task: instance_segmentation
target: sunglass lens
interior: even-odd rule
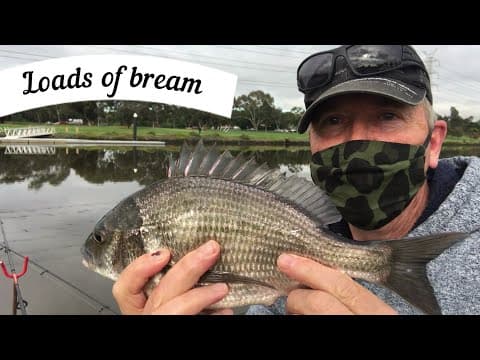
[[[325,54],[321,54],[312,57],[305,61],[301,66],[299,70],[298,77],[298,85],[301,90],[305,90],[321,86],[328,82],[332,68],[333,55],[329,53]]]
[[[347,55],[349,58],[352,68],[361,75],[371,74],[388,70],[396,67],[401,64],[402,58],[402,47],[397,45],[356,45],[347,49]]]

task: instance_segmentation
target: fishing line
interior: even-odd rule
[[[20,286],[18,280],[16,276],[16,272],[11,255],[11,251],[9,251],[9,247],[5,233],[2,219],[0,219],[0,229],[2,233],[5,253],[7,254],[7,257],[10,268],[10,272],[14,277],[14,288],[15,286],[14,293],[14,305],[13,303],[14,309],[14,314],[16,313],[16,309],[19,305],[22,315],[27,315],[27,313],[25,305],[26,303],[23,298],[21,292]]]
[[[29,259],[29,264],[33,265],[33,269],[41,276],[55,281],[65,289],[75,296],[83,301],[88,305],[99,313],[103,312],[105,309],[113,314],[117,315],[119,314],[109,306],[103,303],[87,293],[78,287],[34,261]],[[0,246],[0,250],[4,250],[7,254],[11,253],[25,260],[25,256],[21,254],[10,248],[9,249],[8,243],[4,241],[4,245]],[[4,234],[3,225],[2,227],[2,233]],[[2,224],[1,219],[0,224]],[[4,239],[6,239],[4,235]]]

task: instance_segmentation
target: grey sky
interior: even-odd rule
[[[335,45],[199,45],[192,46],[182,45],[102,45],[44,46],[40,45],[30,46],[2,45],[0,49],[0,70],[10,67],[30,62],[65,56],[99,54],[143,54],[171,58],[193,62],[233,73],[238,75],[237,96],[259,89],[274,96],[276,106],[288,111],[294,106],[304,107],[302,97],[296,88],[296,70],[299,63],[310,54],[335,47]],[[432,88],[435,110],[442,115],[449,115],[451,106],[455,106],[462,117],[474,116],[475,120],[480,119],[480,104],[478,100],[480,96],[480,45],[413,45],[428,67],[428,56],[432,56]]]

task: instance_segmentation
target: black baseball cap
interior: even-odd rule
[[[407,45],[350,45],[340,47],[327,52],[323,52],[311,55],[300,64],[297,73],[297,82],[299,91],[303,92],[306,111],[300,120],[298,126],[298,133],[304,133],[307,129],[318,106],[326,100],[337,95],[352,93],[362,93],[382,95],[397,101],[412,105],[417,105],[426,97],[432,105],[433,101],[428,73],[423,62],[413,48]]]

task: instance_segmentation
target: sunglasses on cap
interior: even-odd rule
[[[300,92],[305,93],[325,86],[330,83],[333,77],[335,68],[336,57],[343,56],[354,75],[361,77],[380,74],[404,67],[411,66],[417,66],[424,70],[428,78],[428,74],[422,61],[413,48],[407,45],[351,45],[349,46],[342,46],[332,50],[316,53],[306,58],[299,66],[297,72],[297,85]]]

